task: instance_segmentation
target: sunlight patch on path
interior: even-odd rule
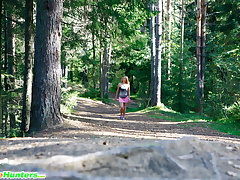
[[[117,120],[104,118],[100,117],[101,118],[94,117],[90,117],[86,116],[74,115],[72,114],[67,116],[70,117],[80,119],[86,119],[96,121],[104,121],[113,122],[128,123],[144,124],[155,124],[160,125],[158,124],[166,125],[170,125],[186,123],[187,122],[162,122],[144,121],[128,120],[121,120],[115,119]]]
[[[137,130],[133,130],[117,128],[110,128],[114,131],[104,130],[98,130],[93,128],[91,131],[90,129],[87,131],[79,131],[79,133],[88,135],[105,136],[119,137],[128,138],[145,139],[149,139],[168,140],[176,140],[183,137],[195,137],[202,140],[211,141],[218,141],[232,143],[240,144],[240,140],[234,138],[226,137],[213,136],[199,135],[195,135],[176,133],[166,133],[142,131]],[[76,131],[68,131],[68,133],[72,134],[76,134]]]

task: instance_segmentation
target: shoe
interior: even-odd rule
[[[124,119],[122,118],[124,117],[120,116],[120,120]]]

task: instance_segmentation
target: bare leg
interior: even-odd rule
[[[123,118],[125,118],[126,108],[126,103],[123,103]]]
[[[122,102],[120,102],[120,110],[121,116],[123,116],[124,106]]]

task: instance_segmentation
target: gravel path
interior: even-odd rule
[[[116,105],[109,105],[96,101],[90,100],[92,99],[79,98],[79,105],[75,109],[75,113],[67,115],[64,115],[65,123],[61,126],[38,133],[34,136],[41,137],[49,137],[70,138],[74,137],[76,138],[80,137],[105,136],[113,137],[154,139],[169,140],[179,138],[186,136],[192,136],[196,137],[200,139],[211,141],[222,141],[229,142],[240,143],[240,140],[238,136],[229,135],[212,129],[203,125],[210,124],[207,122],[200,123],[186,122],[175,122],[164,120],[157,118],[153,118],[148,116],[143,113],[135,112],[127,113],[127,120],[119,120],[119,107]],[[131,102],[128,106],[134,106],[137,102]]]

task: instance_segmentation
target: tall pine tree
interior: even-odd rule
[[[63,3],[62,0],[45,0],[47,1],[38,0],[37,3],[36,33],[35,50],[34,64],[33,77],[33,89],[31,113],[31,125],[30,130],[38,130],[62,123],[62,119],[60,113],[61,89],[61,46],[62,28],[61,24],[62,20]]]
[[[34,54],[34,44],[33,19],[33,0],[26,0],[26,6],[25,25],[25,60],[24,79],[24,83],[23,102],[22,119],[22,123],[21,128],[23,132],[27,132],[29,130],[30,122],[31,103],[32,97],[32,70]]]

